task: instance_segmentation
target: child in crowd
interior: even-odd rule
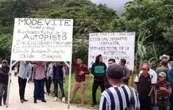
[[[159,110],[169,110],[170,106],[169,99],[170,93],[171,95],[171,88],[169,83],[166,79],[166,73],[164,72],[160,72],[158,76],[158,82],[156,86],[157,90],[157,99]]]

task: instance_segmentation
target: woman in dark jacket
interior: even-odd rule
[[[94,107],[97,103],[96,98],[96,93],[99,86],[101,87],[101,91],[103,92],[105,88],[104,86],[104,82],[106,73],[106,68],[107,68],[105,63],[103,63],[102,55],[98,55],[96,58],[96,60],[94,64],[93,64],[91,68],[91,72],[94,76],[94,80],[92,89],[92,93],[93,105]]]

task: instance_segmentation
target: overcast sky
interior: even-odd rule
[[[122,12],[124,4],[129,1],[131,0],[91,0],[93,3],[100,4],[100,3],[105,4],[109,7],[115,9],[119,15],[121,12]]]

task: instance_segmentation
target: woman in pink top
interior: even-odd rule
[[[42,102],[46,102],[44,95],[44,80],[46,76],[45,75],[45,65],[41,62],[39,62],[35,64],[33,68],[33,73],[32,78],[34,82],[34,103],[37,103],[37,100],[41,100]]]

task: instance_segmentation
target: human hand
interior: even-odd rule
[[[161,91],[165,91],[168,90],[164,87],[159,87],[159,90]]]
[[[83,75],[85,73],[82,71],[80,71],[79,75]]]

